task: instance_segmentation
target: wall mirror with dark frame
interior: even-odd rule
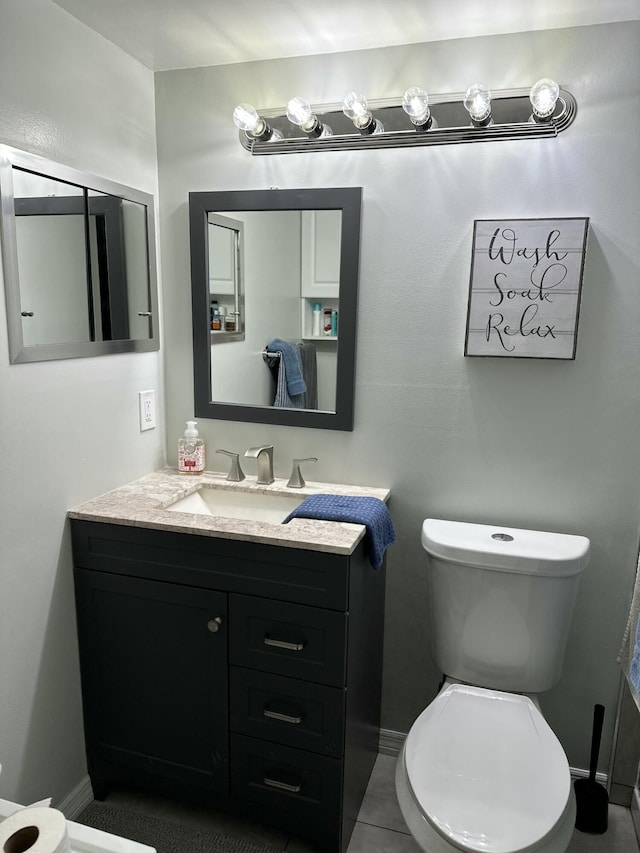
[[[355,358],[361,202],[361,187],[341,188],[195,192],[189,193],[195,410],[196,417],[349,431],[353,429]],[[212,236],[212,228],[221,229]]]
[[[0,146],[0,232],[11,363],[29,362],[159,349],[153,196],[6,146]]]

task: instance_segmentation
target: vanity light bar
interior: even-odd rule
[[[256,126],[249,130],[238,124],[240,144],[253,155],[296,153],[307,151],[351,150],[554,137],[568,128],[576,118],[577,106],[574,97],[549,78],[543,78],[530,89],[489,90],[484,84],[474,84],[464,93],[429,95],[417,86],[407,90],[401,102],[396,99],[368,100],[359,92],[350,92],[342,103],[311,106],[301,98],[296,98],[297,109],[286,111],[276,109],[257,111],[250,107]],[[269,137],[259,131],[264,127],[269,128]],[[320,127],[330,129],[328,133],[317,132]]]

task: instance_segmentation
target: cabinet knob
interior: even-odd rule
[[[207,625],[209,631],[213,633],[218,632],[221,626],[223,621],[221,617],[217,616],[209,621]]]

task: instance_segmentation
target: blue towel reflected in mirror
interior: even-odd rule
[[[294,408],[317,409],[317,374],[315,349],[312,345],[291,343],[275,338],[267,343],[266,348],[268,365],[276,381],[276,390],[273,406],[283,408]]]

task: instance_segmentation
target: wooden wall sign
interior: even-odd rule
[[[474,231],[465,348],[465,356],[485,356],[564,359],[575,359],[580,299],[589,219],[585,218],[557,218],[551,219],[495,220],[475,220]]]

